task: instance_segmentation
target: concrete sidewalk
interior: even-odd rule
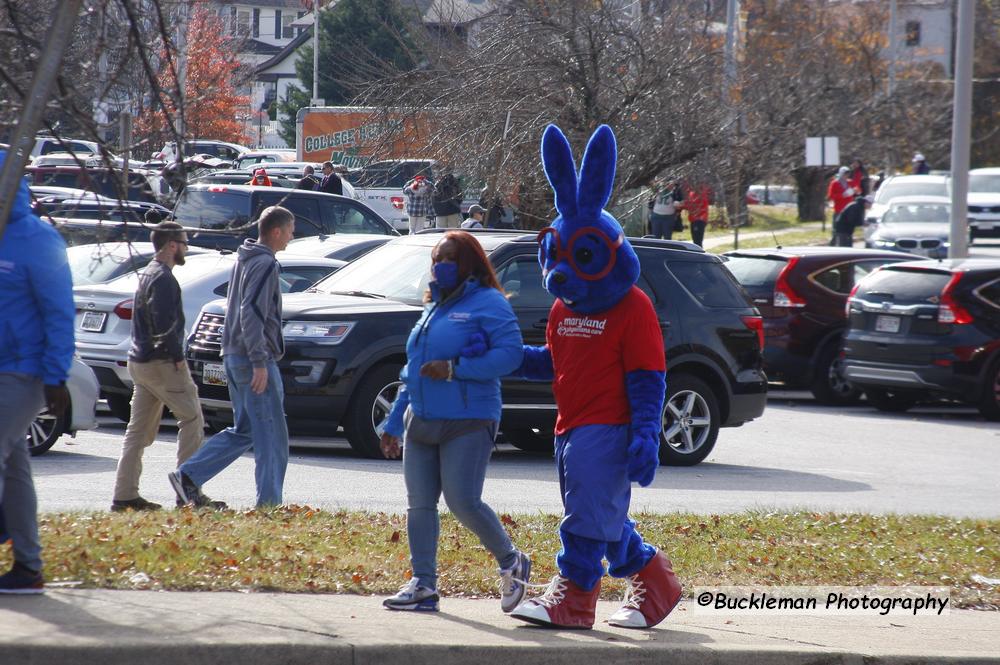
[[[598,609],[598,624],[593,631],[554,631],[526,625],[502,614],[497,600],[442,599],[441,613],[391,613],[380,608],[381,597],[346,595],[315,595],[250,593],[115,591],[50,588],[44,596],[0,598],[0,664],[198,665],[217,662],[239,665],[301,664],[359,665],[496,663],[501,664],[666,663],[737,665],[920,663],[1000,663],[1000,612],[957,611],[934,617],[711,615],[697,614],[689,601],[683,602],[665,622],[649,632],[615,629],[600,621],[616,609],[616,603],[602,602]]]

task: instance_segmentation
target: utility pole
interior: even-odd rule
[[[175,117],[175,130],[178,138],[177,147],[177,159],[182,165],[184,157],[185,121],[184,117],[186,97],[185,93],[187,62],[187,45],[186,41],[187,33],[188,7],[182,2],[178,8],[177,36],[176,40],[178,53],[177,76],[177,88],[178,102]]]
[[[733,212],[730,222],[733,230],[734,249],[739,249],[739,227],[742,220],[739,219],[740,204],[739,197],[743,194],[739,193],[739,164],[732,146],[739,131],[739,114],[736,108],[734,98],[737,82],[736,49],[737,27],[737,18],[739,10],[739,0],[727,0],[727,17],[726,38],[724,54],[724,103],[730,109],[727,136],[730,169],[730,186],[726,198],[732,202],[726,209]]]
[[[63,0],[54,11],[54,19],[45,40],[45,47],[40,56],[30,88],[24,102],[20,119],[11,138],[11,145],[0,173],[0,241],[3,236],[24,169],[33,146],[35,135],[41,124],[52,87],[57,76],[66,47],[70,42],[74,28],[83,0]]]
[[[897,0],[890,0],[888,31],[888,47],[889,53],[887,87],[887,100],[889,104],[890,122],[895,118],[894,102],[897,50],[897,32],[896,28],[897,16]],[[890,142],[886,156],[886,172],[891,174],[895,161],[892,147]]]
[[[310,106],[324,106],[325,100],[320,100],[318,89],[319,73],[318,75],[319,61],[319,0],[313,0],[313,12],[314,16],[313,25],[313,92]]]
[[[973,67],[974,23],[975,0],[958,0],[956,40],[951,163],[952,180],[951,185],[951,217],[949,258],[964,258],[968,256],[968,202],[972,79]]]

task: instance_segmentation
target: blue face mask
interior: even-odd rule
[[[440,262],[432,265],[432,275],[439,288],[446,290],[451,290],[457,287],[458,283],[458,267],[456,262]]]

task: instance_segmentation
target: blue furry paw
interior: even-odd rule
[[[637,436],[630,444],[628,450],[628,477],[631,482],[635,482],[644,487],[649,485],[653,481],[659,462],[658,452],[659,446],[658,437]]]
[[[467,340],[466,345],[460,351],[460,357],[471,358],[482,356],[488,349],[486,334],[480,330],[471,334]]]

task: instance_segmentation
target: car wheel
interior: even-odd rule
[[[26,436],[28,450],[31,456],[39,456],[49,450],[66,430],[67,420],[67,414],[71,411],[68,405],[66,410],[59,416],[52,415],[47,408],[40,412],[30,424]]]
[[[823,405],[844,406],[857,404],[860,400],[862,391],[848,382],[842,373],[842,360],[840,356],[840,346],[839,342],[828,344],[820,353],[817,359],[814,379],[810,389],[816,400]]]
[[[676,466],[690,466],[700,463],[712,450],[716,441],[720,423],[718,399],[709,385],[695,376],[684,374],[668,376],[665,402],[662,419],[661,443],[659,452],[661,463]]]
[[[978,407],[980,412],[986,419],[995,421],[1000,420],[1000,359],[998,359],[986,374],[986,380],[983,388],[983,392]]]
[[[112,415],[125,423],[129,422],[131,413],[130,398],[129,396],[118,394],[110,394],[106,396],[107,404]]]
[[[379,445],[380,433],[380,426],[387,416],[402,384],[398,377],[402,366],[398,364],[384,364],[376,367],[364,376],[356,389],[348,410],[344,425],[345,434],[352,449],[363,456],[373,458],[384,458]]]
[[[552,455],[554,448],[554,436],[552,432],[548,431],[539,431],[529,428],[520,429],[504,430],[502,435],[506,441],[522,451],[533,453],[539,453],[548,455]]]
[[[894,413],[902,413],[913,407],[918,402],[917,397],[904,391],[896,391],[878,388],[866,388],[864,391],[868,403],[876,409],[880,411]]]

